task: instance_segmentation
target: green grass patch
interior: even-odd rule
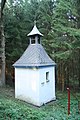
[[[14,98],[14,89],[8,87],[4,88],[0,88],[0,120],[80,120],[80,116],[78,108],[78,102],[74,96],[72,94],[71,97],[71,109],[70,113],[71,113],[68,117],[67,110],[67,92],[61,93],[63,92],[58,92],[56,93],[57,99],[57,100],[44,105],[45,106],[39,107],[41,108],[37,107],[36,107],[25,102],[18,100]],[[80,93],[76,93],[78,99],[80,100]]]

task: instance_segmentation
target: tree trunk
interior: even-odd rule
[[[64,87],[65,83],[64,78],[64,60],[62,63],[62,79],[61,77],[62,81],[62,93],[64,91]]]
[[[1,59],[1,76],[0,85],[3,86],[5,85],[5,43],[4,30],[3,23],[2,12],[0,10],[0,34],[1,32],[0,38],[1,42],[0,40],[1,44],[1,51],[0,55]]]
[[[78,61],[79,69],[78,68],[79,75],[78,79],[79,81],[79,89],[80,87],[80,48],[79,51],[79,63]]]
[[[68,62],[66,74],[67,83],[67,87],[69,87],[70,82],[69,81],[69,76],[70,78],[69,73],[69,64],[71,63]]]

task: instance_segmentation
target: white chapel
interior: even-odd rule
[[[48,55],[41,44],[41,37],[44,35],[40,33],[35,24],[31,32],[27,35],[29,38],[29,40],[30,42],[28,47],[20,58],[20,59],[15,62],[13,66],[14,66],[15,70],[15,98],[22,100],[37,106],[40,106],[46,103],[56,99],[55,92],[55,63]]]

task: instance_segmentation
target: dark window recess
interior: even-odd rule
[[[46,82],[49,82],[49,72],[46,72]]]
[[[40,37],[38,37],[38,42],[40,45]]]
[[[31,39],[31,44],[35,44],[35,39],[33,39],[32,41]]]

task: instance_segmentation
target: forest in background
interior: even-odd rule
[[[8,81],[10,79],[9,83],[13,78],[13,71],[14,71],[12,66],[15,61],[21,56],[27,47],[29,43],[29,41],[27,35],[31,30],[33,26],[35,19],[37,23],[37,26],[40,31],[44,36],[42,39],[42,44],[49,55],[57,64],[56,69],[56,85],[58,89],[63,91],[65,90],[67,86],[69,86],[73,89],[79,88],[80,90],[80,1],[78,0],[52,0],[7,0],[4,11],[4,24],[6,48],[5,47],[6,59],[6,77]]]

